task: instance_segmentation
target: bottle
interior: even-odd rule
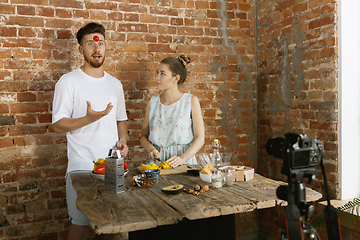
[[[223,175],[222,176],[222,171],[220,170],[213,170],[212,173],[211,181],[212,187],[217,188],[221,188],[225,183],[225,179]]]
[[[218,139],[214,139],[213,144],[212,142],[213,153],[211,159],[211,164],[215,167],[217,168],[221,166],[222,162],[220,152],[219,154],[220,145],[221,147],[220,142]]]
[[[231,169],[224,169],[225,183],[228,186],[232,186],[234,183],[235,179],[235,175],[233,174]]]

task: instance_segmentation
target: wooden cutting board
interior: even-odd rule
[[[173,169],[161,169],[160,171],[160,175],[169,175],[176,174],[187,173],[187,170],[194,169],[199,169],[196,166],[185,164],[182,165]],[[137,169],[140,173],[144,173],[142,166],[138,166]]]

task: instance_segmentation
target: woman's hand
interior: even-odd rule
[[[165,161],[173,168],[175,168],[179,166],[184,164],[185,161],[180,157],[178,156],[173,156],[167,160]]]
[[[155,161],[159,161],[160,159],[160,155],[159,151],[158,151],[154,148],[148,152],[148,156],[151,160]]]

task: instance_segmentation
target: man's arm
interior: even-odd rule
[[[127,122],[125,121],[118,121],[117,124],[119,140],[117,143],[117,148],[121,150],[120,153],[122,157],[125,157],[127,155],[128,151],[128,147],[126,143],[127,141]]]
[[[101,111],[95,111],[91,109],[91,103],[87,101],[87,112],[86,116],[78,118],[69,118],[65,117],[53,124],[53,128],[55,132],[59,133],[70,132],[78,129],[96,121],[105,116],[110,112],[113,107],[114,106],[110,103],[108,104],[105,110]]]

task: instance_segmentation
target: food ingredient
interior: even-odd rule
[[[200,172],[206,174],[212,174],[212,170],[218,170],[214,167],[209,163],[208,162]]]
[[[154,164],[156,163],[152,163],[149,165],[142,164],[143,171],[144,170],[148,170],[155,169],[155,170],[159,169],[158,165]]]
[[[137,176],[133,176],[134,184],[138,185],[140,187],[149,187],[153,186],[156,182],[156,178],[151,177],[147,177],[143,175],[139,175]]]
[[[105,172],[105,159],[101,158],[100,158],[96,161],[97,162],[93,161],[94,164],[93,173],[99,174],[103,174],[104,176]],[[128,170],[127,169],[127,164],[124,160],[124,171]]]
[[[144,170],[149,170],[153,169],[157,170],[164,169],[172,169],[172,167],[165,161],[162,162],[158,165],[154,163],[150,163],[150,165],[142,164],[143,171]]]
[[[105,159],[101,158],[100,158],[96,161],[97,162],[93,161],[94,165],[93,172],[97,174],[103,174],[104,176],[105,172]]]
[[[209,186],[207,185],[196,185],[192,188],[187,188],[189,189],[183,188],[183,191],[187,193],[192,194],[195,196],[197,196],[201,193],[209,191]]]
[[[159,169],[172,169],[172,167],[167,163],[169,162],[164,161],[159,164]]]
[[[174,195],[179,193],[183,191],[184,186],[180,184],[176,184],[178,185],[173,185],[162,188],[161,191],[168,194]]]

